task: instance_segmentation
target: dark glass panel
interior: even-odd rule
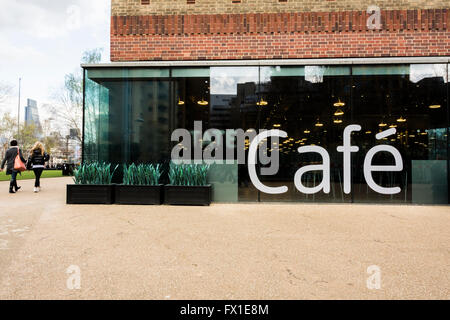
[[[168,69],[92,69],[87,72],[86,89],[85,122],[85,160],[90,161],[94,160],[109,162],[114,164],[147,163],[161,163],[170,161],[169,145],[170,131],[169,113],[170,93],[170,82],[168,78],[161,78],[169,75]],[[121,170],[119,169],[115,182],[121,182]]]
[[[350,124],[351,114],[351,80],[349,67],[336,67],[309,66],[305,67],[261,67],[261,77],[260,94],[268,102],[268,106],[260,106],[262,129],[280,129],[288,133],[288,138],[283,140],[277,145],[269,141],[269,153],[274,149],[278,148],[280,153],[280,169],[277,175],[271,176],[261,176],[261,180],[269,187],[288,186],[289,190],[286,194],[277,195],[261,194],[261,201],[331,202],[348,202],[352,199],[343,192],[342,154],[337,152],[337,147],[342,145],[342,134],[345,126]],[[325,148],[330,153],[331,167],[331,190],[328,195],[323,192],[313,195],[307,195],[298,191],[294,184],[294,178],[297,171],[304,166],[322,164],[322,157],[317,153],[298,154],[299,147],[314,145]],[[314,187],[321,183],[323,176],[321,171],[307,173],[303,178],[303,186],[310,188]],[[339,102],[343,105],[335,106]]]
[[[255,134],[259,127],[259,118],[258,109],[256,105],[258,99],[257,88],[259,81],[259,67],[211,67],[211,128],[219,129],[223,131],[229,129],[235,130],[240,129],[250,134]],[[224,185],[228,192],[227,200],[232,201],[251,202],[258,201],[258,191],[250,181],[247,164],[239,164],[236,160],[233,164],[224,164],[216,167],[216,171],[228,173],[225,176],[221,174]],[[233,143],[227,147],[232,148],[237,160],[238,148],[237,140],[235,138]],[[248,150],[244,149],[239,151],[245,152],[245,160],[248,156]]]
[[[359,146],[361,150],[354,158],[354,202],[416,203],[420,204],[429,203],[448,203],[447,142],[447,65],[393,65],[354,67],[354,120],[363,126],[363,131],[354,135],[354,144]],[[376,145],[389,145],[394,147],[402,154],[404,170],[400,172],[374,172],[373,176],[376,183],[385,188],[400,187],[402,192],[394,195],[383,195],[374,191],[367,185],[363,170],[364,159],[368,151]],[[385,151],[376,155],[373,162],[374,165],[394,165],[394,157]],[[381,140],[375,138],[376,133],[396,128],[396,134]]]

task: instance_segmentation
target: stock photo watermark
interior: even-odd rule
[[[67,289],[72,291],[77,290],[81,290],[81,270],[79,266],[75,265],[70,265],[66,270],[66,274],[69,275],[66,282]]]
[[[79,6],[75,5],[70,5],[67,9],[66,11],[67,17],[66,25],[69,30],[76,30],[81,28],[81,9]]]
[[[382,26],[381,19],[381,8],[375,5],[371,5],[367,8],[367,12],[370,16],[367,20],[367,28],[370,30],[381,30]]]
[[[367,285],[367,289],[372,290],[380,290],[382,285],[381,281],[381,269],[380,267],[376,265],[372,265],[367,268],[367,274],[371,275],[367,278],[366,285]]]

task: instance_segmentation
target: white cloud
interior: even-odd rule
[[[26,45],[20,46],[14,43],[6,37],[0,34],[0,45],[1,49],[0,52],[0,61],[7,61],[9,65],[10,63],[23,61],[25,59],[29,59],[31,56],[34,59],[38,58],[39,59],[44,57],[44,54],[38,51],[37,49],[30,45]]]
[[[239,67],[228,67],[224,68],[220,67],[211,68],[211,94],[216,94],[237,95],[237,84],[243,84],[249,82],[257,82],[258,78],[258,68],[252,67],[243,68]],[[237,76],[230,77],[229,74],[233,74]]]
[[[108,61],[110,14],[110,0],[0,0],[0,80],[13,84],[15,88],[13,96],[0,106],[0,115],[7,111],[17,114],[17,99],[18,78],[22,77],[22,86],[21,113],[23,118],[23,108],[27,97],[38,101],[39,106],[52,101],[53,91],[63,83],[65,74],[73,71],[80,67],[80,61],[83,51],[101,47],[105,48],[103,60]]]

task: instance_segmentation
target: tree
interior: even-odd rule
[[[45,136],[42,141],[45,147],[45,151],[49,154],[53,154],[54,152],[60,145],[61,138],[55,135],[48,135],[50,136]]]
[[[33,124],[23,124],[20,126],[19,135],[20,133],[19,139],[19,143],[22,148],[25,152],[29,152],[35,143],[35,142],[39,140],[39,131],[37,127]]]
[[[52,125],[53,119],[54,118],[49,118],[51,119],[46,119],[42,124],[42,130],[43,136],[42,141],[45,147],[45,151],[49,154],[52,155],[56,153],[61,153],[60,150],[62,150],[63,145],[62,141],[63,139],[58,131],[53,131],[54,129]]]
[[[4,114],[0,120],[0,139],[2,142],[5,141],[9,141],[14,138],[17,132],[17,118],[14,117],[8,112]]]
[[[87,51],[84,52],[82,58],[82,63],[87,64],[92,64],[99,63],[101,60],[102,56],[103,48],[98,48],[94,49]]]
[[[17,119],[11,116],[10,113],[5,113],[0,120],[0,141],[1,149],[0,147],[1,153],[0,151],[2,160],[3,158],[5,153],[9,146],[9,143],[14,137],[17,132]]]
[[[26,151],[30,150],[34,143],[38,140],[39,134],[38,128],[34,125],[26,125],[22,124],[20,127],[19,138],[17,138],[17,117],[12,117],[10,113],[5,113],[0,120],[0,134],[1,154],[2,158],[9,147],[10,140],[18,139],[20,145],[22,149]]]
[[[75,138],[81,143],[83,103],[83,74],[81,68],[71,73],[66,74],[64,84],[54,95],[56,102],[55,104],[47,105],[48,110],[59,123],[59,126],[67,131],[71,129],[76,129],[79,134]],[[98,48],[84,52],[80,63],[100,63],[103,49]]]

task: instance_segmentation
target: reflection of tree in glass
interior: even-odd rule
[[[214,172],[214,180],[218,182],[229,182],[234,184],[238,182],[238,179],[235,165],[234,165],[213,164],[211,168],[210,172]]]

